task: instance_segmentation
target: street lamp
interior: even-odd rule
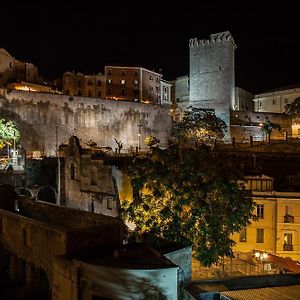
[[[262,262],[263,267],[263,271],[265,271],[265,262],[266,262],[268,257],[268,253],[259,251],[257,251],[255,252],[255,256],[260,262],[261,264]]]

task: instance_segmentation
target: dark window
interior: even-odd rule
[[[81,90],[78,90],[78,91],[77,95],[80,96],[82,96],[82,94]]]
[[[77,164],[75,163],[71,163],[70,168],[70,179],[73,179],[71,180],[77,179]]]
[[[2,219],[0,216],[0,235],[4,234],[3,233],[3,226]]]
[[[134,70],[134,76],[138,76],[138,70]]]
[[[112,75],[112,70],[110,69],[108,69],[107,72],[108,75]]]
[[[90,79],[87,84],[89,86],[93,86],[93,83]]]
[[[121,70],[121,76],[126,76],[126,70]]]
[[[125,96],[125,89],[122,88],[121,91],[121,95],[124,96]]]
[[[256,233],[256,242],[259,243],[264,243],[264,229],[261,228],[257,228]]]
[[[90,89],[88,92],[88,96],[91,97],[92,97],[92,93]]]
[[[101,91],[98,91],[98,97],[101,97]]]
[[[99,85],[97,86],[101,86],[101,80],[98,80],[97,84]]]
[[[107,209],[112,210],[113,202],[113,198],[108,198],[107,201]]]
[[[240,237],[239,241],[242,242],[246,242],[247,240],[247,230],[248,229],[244,228],[240,231]]]
[[[264,204],[258,204],[257,207],[257,217],[260,219],[264,219]]]
[[[78,81],[78,87],[81,87],[81,81]]]
[[[70,95],[70,94],[69,90],[66,90],[66,95]]]
[[[138,90],[134,90],[134,97],[137,98],[138,98],[139,94],[139,91]]]
[[[112,93],[112,88],[109,88],[108,91],[108,95],[111,95]]]
[[[150,81],[151,80],[153,80],[153,78],[151,74],[149,76]]]

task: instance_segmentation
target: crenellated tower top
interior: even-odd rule
[[[200,40],[197,38],[193,38],[189,40],[189,47],[196,47],[202,45],[226,41],[231,43],[234,49],[238,48],[237,47],[233,38],[233,37],[229,31],[224,31],[226,32],[222,32],[213,34],[210,35],[210,39],[208,40],[203,40],[205,39]]]

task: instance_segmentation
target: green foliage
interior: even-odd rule
[[[267,134],[271,134],[272,130],[274,129],[279,131],[281,130],[281,126],[278,124],[273,123],[269,121],[267,121],[262,124],[262,130]]]
[[[295,118],[300,118],[300,97],[297,97],[292,103],[285,105],[285,110],[284,117],[288,118],[297,119]]]
[[[254,203],[249,193],[240,183],[242,176],[238,172],[238,166],[231,162],[226,161],[221,157],[211,151],[209,147],[203,144],[196,148],[187,148],[181,149],[177,143],[170,143],[166,149],[153,147],[151,153],[136,157],[127,172],[131,176],[134,193],[133,201],[123,206],[123,216],[136,225],[135,231],[140,235],[149,234],[184,245],[192,245],[197,258],[205,265],[211,265],[223,256],[232,256],[232,247],[234,243],[230,237],[232,233],[239,231],[246,226],[253,216]]]
[[[232,256],[232,247],[235,243],[231,238],[232,233],[239,231],[249,223],[254,217],[253,212],[255,204],[249,191],[245,191],[242,181],[243,176],[240,172],[241,169],[237,162],[225,160],[223,156],[213,152],[209,146],[212,139],[224,137],[225,123],[210,110],[191,108],[184,115],[182,122],[175,122],[171,137],[166,148],[150,147],[150,152],[144,155],[137,156],[127,170],[131,178],[133,189],[133,198],[131,202],[123,202],[122,213],[124,218],[136,225],[135,231],[139,236],[149,235],[178,243],[183,246],[192,245],[197,259],[206,265],[210,265],[218,261],[220,257]],[[200,141],[198,147],[192,147],[194,141]],[[156,139],[149,139],[149,145],[153,145]]]
[[[148,136],[146,137],[145,137],[144,141],[147,146],[149,146],[149,148],[150,148],[158,146],[158,145],[160,142],[161,141],[157,138],[153,136]]]
[[[209,109],[205,109],[192,107],[189,107],[187,111],[185,111],[184,115],[181,121],[174,121],[172,133],[172,136],[178,140],[183,143],[190,141],[197,141],[206,143],[210,143],[216,139],[222,139],[224,136],[224,132],[226,129],[226,125],[224,121],[216,116],[213,110]]]
[[[11,121],[8,121],[2,118],[0,118],[0,149],[5,146],[7,145],[12,146],[15,139],[15,142],[17,145],[20,139],[20,133],[18,129],[15,124]]]

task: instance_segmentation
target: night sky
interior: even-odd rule
[[[244,1],[237,2],[243,4],[238,7],[230,5],[205,4],[205,1],[198,1],[170,2],[169,6],[159,1],[125,1],[121,2],[107,1],[82,1],[80,5],[64,1],[57,2],[44,0],[34,4],[18,4],[14,1],[1,5],[1,48],[5,48],[10,54],[18,59],[34,63],[39,67],[40,72],[45,78],[54,79],[66,71],[73,71],[88,74],[103,72],[105,64],[136,65],[157,71],[162,70],[165,80],[171,80],[179,76],[188,75],[189,53],[189,38],[209,39],[209,34],[229,30],[232,34],[237,45],[236,56],[236,85],[255,93],[290,85],[300,84],[300,24],[295,3],[283,8],[283,3],[273,4],[269,7],[262,7],[251,2],[251,6]],[[196,2],[200,8],[192,6]]]

